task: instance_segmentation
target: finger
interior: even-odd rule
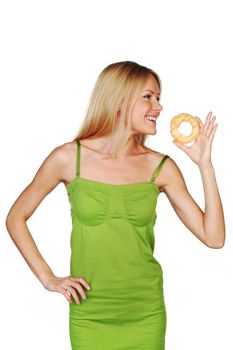
[[[71,303],[72,302],[70,294],[70,292],[63,288],[59,288],[58,291],[59,292],[64,295],[68,302]]]
[[[211,132],[209,136],[210,141],[212,141],[218,126],[218,124],[216,124]]]
[[[213,112],[209,112],[207,115],[203,130],[203,135],[206,136],[206,133],[209,126],[210,120],[212,113]]]
[[[199,125],[203,127],[203,123],[201,119],[197,116],[194,117],[197,119],[199,120],[197,121],[201,124]]]
[[[184,144],[179,142],[175,140],[173,142],[177,147],[181,149],[185,152],[190,148],[184,145]]]
[[[75,291],[76,289],[85,301],[87,298],[86,294],[84,290],[80,284],[79,282],[72,280],[73,281],[69,280],[67,282],[69,286],[70,287],[72,287]]]
[[[70,292],[73,298],[77,304],[80,304],[80,301],[76,292],[75,289],[70,286],[69,286],[67,287],[66,288],[67,292]]]
[[[215,120],[216,120],[216,117],[214,116],[209,123],[209,127],[208,125],[206,132],[206,135],[208,138],[213,129]]]
[[[206,120],[208,120],[209,121],[211,117],[212,113],[213,112],[209,112],[207,115]]]
[[[199,123],[200,127],[200,135],[202,133],[204,126],[202,121],[199,117],[195,116],[195,119],[197,119]]]
[[[90,285],[86,282],[84,278],[80,277],[70,277],[71,280],[80,282],[85,288],[89,290],[91,289]]]
[[[199,123],[200,129],[200,131],[196,139],[196,142],[199,142],[201,139],[203,133],[204,127],[203,123],[202,121],[199,117],[195,116],[195,120],[196,118]]]
[[[86,294],[81,285],[77,282],[75,282],[77,283],[73,282],[74,284],[72,285],[79,293],[82,297],[84,299],[88,298],[86,296]]]

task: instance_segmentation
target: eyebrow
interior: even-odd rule
[[[155,93],[151,90],[148,89],[143,92],[148,91],[149,91],[153,94]],[[157,94],[160,95],[160,92]]]

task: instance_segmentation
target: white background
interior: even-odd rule
[[[163,110],[157,125],[157,134],[149,139],[148,146],[172,157],[181,169],[191,194],[204,211],[204,197],[200,173],[197,167],[184,152],[173,144],[169,129],[170,120],[174,115],[184,112],[199,116],[204,121],[208,112],[213,111],[219,125],[212,145],[212,159],[225,213],[227,234],[224,249],[210,249],[196,238],[179,220],[165,194],[159,197],[155,230],[155,248],[154,255],[162,265],[164,273],[164,287],[167,310],[166,350],[232,350],[233,295],[232,220],[232,133],[233,69],[232,32],[233,28],[230,1],[149,1],[58,1],[13,1],[7,0],[0,3],[0,87],[1,101],[0,105],[1,123],[0,133],[1,165],[1,217],[0,268],[1,280],[0,317],[1,327],[0,348],[4,350],[22,349],[27,350],[51,349],[70,350],[68,323],[68,303],[63,294],[46,291],[29,268],[8,234],[5,225],[5,217],[11,205],[32,179],[42,162],[55,147],[73,139],[79,129],[92,88],[101,70],[110,63],[126,60],[132,60],[155,70],[161,76]],[[43,201],[28,222],[28,226],[43,256],[57,276],[69,276],[70,240],[71,223],[69,203],[65,188],[61,182]]]

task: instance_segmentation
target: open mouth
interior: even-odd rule
[[[147,116],[145,116],[145,119],[152,124],[155,124],[157,119],[157,117]]]

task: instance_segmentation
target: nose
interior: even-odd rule
[[[155,103],[152,108],[154,110],[158,111],[162,111],[163,109],[162,105],[158,102],[159,103]]]

